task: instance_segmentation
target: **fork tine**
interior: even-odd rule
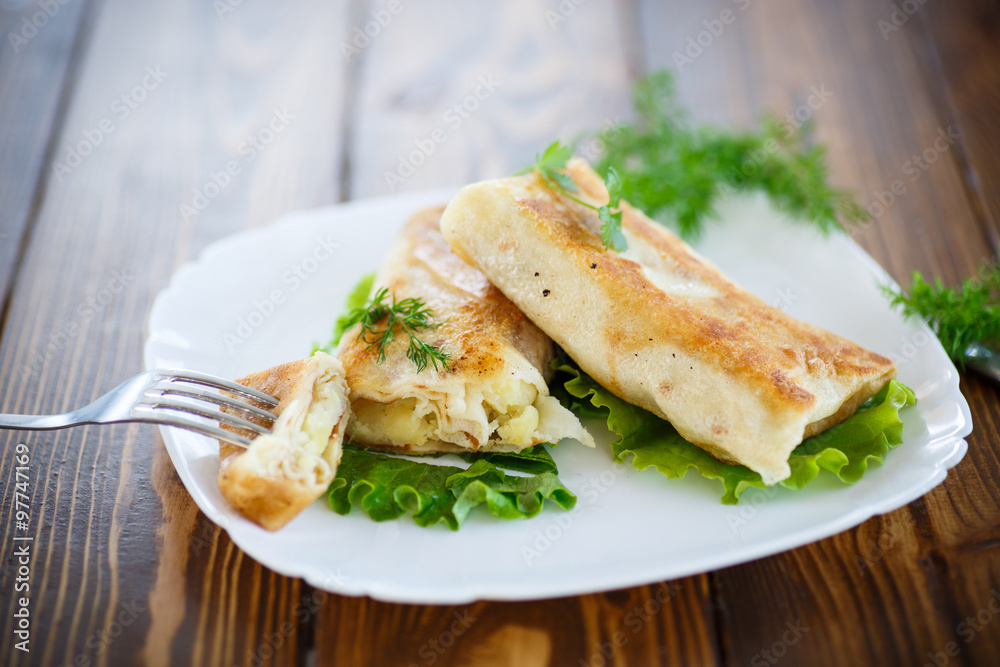
[[[163,371],[157,379],[172,381],[183,381],[224,390],[251,398],[269,406],[278,406],[278,400],[273,397],[251,388],[214,376],[193,371],[168,369]]]
[[[162,396],[157,398],[152,402],[143,406],[156,410],[165,409],[178,411],[184,413],[193,414],[215,420],[224,425],[240,428],[259,434],[267,434],[271,432],[270,428],[252,422],[235,415],[216,410],[210,410],[195,403],[191,403],[166,396]]]
[[[221,395],[211,391],[179,384],[175,386],[169,385],[165,387],[154,387],[149,391],[159,391],[163,395],[172,394],[206,401],[221,406],[241,411],[265,421],[270,424],[276,420],[276,414],[230,397]]]
[[[223,429],[191,419],[184,418],[179,414],[166,412],[162,414],[144,405],[142,412],[149,412],[149,421],[163,425],[172,426],[196,432],[242,447],[248,447],[252,441],[245,437]]]

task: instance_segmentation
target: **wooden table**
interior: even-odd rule
[[[682,99],[702,120],[744,125],[767,110],[812,116],[815,139],[828,144],[834,182],[855,189],[864,205],[895,200],[856,238],[895,278],[904,281],[915,268],[953,284],[997,256],[1000,212],[1000,7],[988,0],[873,0],[531,1],[477,2],[257,2],[237,0],[10,0],[0,4],[0,324],[0,412],[57,413],[84,404],[139,370],[149,305],[175,269],[212,241],[293,210],[388,193],[401,159],[439,127],[447,139],[394,189],[413,191],[510,173],[550,141],[628,117],[630,83],[643,72],[664,67],[675,71]],[[20,665],[229,664],[446,665],[849,665],[1000,665],[1000,622],[989,607],[1000,599],[1000,393],[995,385],[968,374],[961,384],[976,420],[967,455],[942,485],[908,506],[829,539],[752,563],[661,584],[565,599],[443,607],[392,604],[325,594],[262,567],[243,554],[189,499],[153,427],[125,426],[43,433],[0,432],[3,538],[0,543],[0,662]],[[29,449],[31,654],[14,650],[16,454],[19,442]],[[911,161],[950,131],[959,136],[916,172]],[[451,634],[455,615],[477,619],[466,632]],[[467,112],[448,111],[477,92],[482,99]],[[221,175],[234,160],[241,172],[227,180]]]

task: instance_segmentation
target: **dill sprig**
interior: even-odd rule
[[[432,312],[421,299],[412,297],[400,300],[390,294],[389,289],[382,287],[364,306],[355,308],[345,317],[338,319],[337,328],[343,332],[359,323],[361,327],[357,338],[368,345],[366,349],[377,348],[376,364],[385,362],[387,346],[394,340],[397,325],[409,338],[406,356],[416,366],[417,372],[423,371],[430,363],[437,372],[439,361],[445,370],[449,369],[448,363],[450,356],[434,346],[423,341],[416,335],[419,330],[438,328],[442,323],[434,323]]]
[[[715,202],[723,195],[734,190],[757,190],[767,194],[776,207],[798,219],[813,222],[823,233],[869,219],[868,214],[847,191],[830,186],[825,151],[821,146],[805,147],[801,130],[783,125],[774,117],[765,117],[758,131],[725,130],[712,127],[692,127],[688,113],[677,102],[673,79],[669,72],[658,72],[637,81],[633,96],[637,119],[635,123],[614,125],[597,136],[601,152],[595,170],[609,175],[613,168],[621,178],[623,198],[663,224],[674,226],[681,236],[692,241],[703,231],[706,220],[715,216]]]
[[[949,356],[955,361],[962,362],[970,345],[974,343],[981,343],[996,350],[1000,339],[1000,265],[994,263],[981,266],[977,276],[965,280],[959,288],[945,287],[939,277],[932,284],[927,282],[919,271],[914,272],[908,295],[890,286],[882,286],[883,292],[890,297],[892,306],[901,306],[905,316],[918,316],[927,321],[937,335]]]
[[[605,184],[609,194],[609,203],[598,207],[583,201],[571,194],[579,190],[574,181],[565,171],[568,160],[572,157],[572,150],[557,140],[547,147],[543,153],[535,155],[535,163],[518,171],[513,175],[520,175],[534,171],[538,172],[549,187],[581,205],[596,211],[601,222],[601,237],[603,246],[621,252],[627,250],[627,244],[622,231],[622,214],[619,209],[622,192],[622,182],[613,166],[607,170]]]

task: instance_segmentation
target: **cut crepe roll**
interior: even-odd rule
[[[275,410],[277,417],[271,433],[256,437],[247,449],[221,442],[221,467],[217,481],[223,495],[240,513],[268,530],[278,530],[325,492],[334,478],[341,455],[344,422],[349,410],[348,393],[341,363],[330,355],[320,352],[310,358],[291,362],[241,378],[236,381],[280,400]]]
[[[743,290],[674,235],[623,201],[623,232],[629,249],[624,253],[603,249],[597,213],[548,188],[538,173],[467,185],[448,206],[441,221],[442,232],[456,254],[475,266],[593,378],[616,395],[671,422],[681,435],[722,461],[745,464],[770,485],[790,476],[789,455],[802,440],[844,420],[895,376],[894,363],[837,335],[796,320]],[[576,197],[600,207],[609,201],[603,182],[584,161],[571,160],[566,170],[579,188]]]
[[[451,253],[438,228],[442,207],[419,212],[408,222],[390,250],[372,288],[372,293],[385,286],[397,300],[417,297],[431,310],[436,327],[417,330],[417,337],[448,355],[447,367],[429,365],[421,372],[407,356],[408,336],[398,329],[386,349],[385,359],[379,363],[377,350],[359,337],[360,323],[344,333],[337,351],[351,389],[352,414],[346,433],[350,442],[371,447],[399,449],[420,453],[477,451],[515,452],[540,443],[555,443],[571,437],[592,448],[593,440],[574,415],[549,394],[546,382],[554,344],[479,272]]]

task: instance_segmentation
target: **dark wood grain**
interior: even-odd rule
[[[454,185],[511,172],[555,137],[567,139],[627,116],[629,84],[639,73],[664,66],[675,71],[681,97],[700,120],[750,126],[763,111],[796,112],[819,90],[831,93],[813,112],[809,139],[827,143],[834,182],[854,189],[878,218],[854,236],[899,281],[915,269],[956,282],[996,255],[1000,210],[998,13],[990,1],[928,2],[893,30],[891,1],[752,0],[583,2],[407,3],[368,45],[346,58],[340,49],[384,2],[273,3],[97,0],[68,3],[16,55],[7,41],[0,57],[0,207],[0,301],[12,284],[0,331],[0,412],[60,412],[85,403],[139,369],[148,306],[174,270],[207,243],[240,229],[266,224],[285,211],[365,196]],[[30,446],[33,642],[30,656],[12,650],[12,521],[0,526],[0,661],[9,664],[690,665],[997,664],[1000,651],[1000,450],[1000,390],[969,375],[962,382],[976,425],[966,457],[939,487],[912,504],[826,540],[762,560],[672,582],[558,600],[444,606],[400,605],[328,594],[258,566],[196,509],[152,428],[131,426],[36,434],[0,432],[0,517],[12,516],[14,446]],[[61,180],[46,170],[107,117],[115,129]],[[267,148],[248,161],[239,143],[284,109],[295,117]],[[182,209],[232,159],[242,170],[202,211]],[[112,105],[144,80],[147,66],[166,75],[122,118]],[[923,171],[912,162],[951,126],[960,136]],[[723,17],[728,21],[689,63],[674,58]],[[35,4],[0,10],[0,35],[5,36]],[[431,154],[410,158],[440,128]],[[906,190],[885,203],[895,181]]]
[[[972,203],[991,241],[994,254],[1000,252],[1000,141],[995,128],[1000,111],[1000,6],[988,0],[964,0],[950,3],[931,3],[915,16],[926,36],[920,56],[942,116],[952,118],[963,137],[958,156]]]
[[[98,4],[62,126],[56,130],[56,154],[84,138],[105,120],[114,127],[85,159],[60,181],[49,178],[20,267],[0,346],[1,412],[58,413],[86,403],[142,368],[141,349],[150,302],[180,263],[194,257],[205,243],[240,229],[269,222],[283,211],[329,203],[338,199],[344,64],[329,36],[346,30],[345,7],[321,2],[289,5],[275,22],[270,7],[244,5],[220,16],[210,2],[132,2],[108,1]],[[35,635],[30,655],[13,650],[9,631],[0,638],[0,653],[7,664],[239,664],[261,656],[266,664],[296,664],[303,656],[296,602],[310,591],[299,582],[269,572],[242,554],[222,532],[200,516],[171,468],[153,428],[124,426],[41,433],[1,433],[3,516],[11,516],[13,469],[9,464],[16,442],[31,447],[31,532],[34,539],[30,599]],[[204,209],[185,217],[181,208],[230,160],[238,160],[242,172]],[[295,116],[284,130],[251,160],[237,150],[242,140],[267,124],[277,108]],[[0,626],[11,628],[13,606],[5,567]],[[11,562],[13,522],[4,522],[0,562]],[[135,108],[119,107],[121,95],[130,95]]]
[[[422,4],[420,12],[407,7],[359,54],[351,115],[350,190],[353,197],[455,185],[511,173],[558,136],[569,141],[583,131],[622,120],[629,111],[630,74],[633,70],[632,15],[610,4],[569,5],[573,12],[524,3],[502,3],[489,6],[438,2]],[[575,664],[638,664],[653,659],[664,664],[713,664],[713,615],[707,606],[708,584],[704,576],[664,584],[569,600],[515,603],[481,603],[468,607],[422,607],[331,596],[318,615],[315,632],[317,664],[520,665]],[[399,166],[438,129],[444,138],[411,174]],[[451,644],[456,615],[478,620]],[[371,639],[362,644],[350,639],[359,635]]]
[[[434,607],[390,604],[333,597],[317,620],[317,664],[386,665],[518,665],[689,664],[710,665],[718,663],[712,647],[714,630],[707,577],[703,575],[679,581],[574,598],[515,603],[482,602],[458,607]],[[353,636],[370,638],[365,645],[352,640]]]
[[[33,4],[19,3],[0,4],[0,33],[4,38],[0,54],[0,127],[17,130],[0,133],[0,198],[5,208],[0,220],[0,310],[6,305],[10,285],[32,217],[33,209],[50,174],[46,160],[49,156],[50,143],[66,102],[71,95],[75,63],[85,48],[86,31],[83,26],[87,3],[82,0],[64,6],[53,2],[46,11]]]
[[[935,135],[955,123],[936,98],[940,81],[919,62],[929,46],[917,20],[884,38],[878,22],[892,13],[891,3],[768,2],[734,3],[719,1],[683,10],[680,33],[665,40],[661,31],[676,9],[658,2],[642,4],[649,68],[674,67],[682,96],[703,117],[748,124],[768,109],[782,117],[807,104],[812,90],[829,91],[828,99],[808,114],[815,124],[812,138],[828,145],[833,180],[854,189],[877,216],[874,223],[854,233],[856,239],[899,280],[905,283],[914,268],[952,282],[973,274],[983,259],[992,256],[991,235],[967,181],[964,161],[969,137],[955,125],[962,137],[925,169],[910,174],[908,161],[934,145]],[[987,424],[996,421],[996,400],[976,401],[975,392],[991,390],[971,379],[975,432],[969,440],[970,453],[942,486],[908,507],[869,521],[855,530],[788,553],[710,575],[717,591],[723,652],[726,664],[770,664],[771,657],[785,664],[920,664],[952,638],[962,606],[949,596],[947,578],[952,555],[933,531],[957,531],[954,541],[995,539],[1000,512],[994,491],[999,437]],[[672,56],[725,10],[733,11],[734,21],[692,62],[678,69]],[[898,180],[906,190],[881,209],[876,205]],[[974,507],[976,521],[956,523],[953,517]],[[988,70],[978,51],[956,49]],[[789,628],[799,623],[810,629],[799,640]],[[967,655],[956,664],[974,664]]]

